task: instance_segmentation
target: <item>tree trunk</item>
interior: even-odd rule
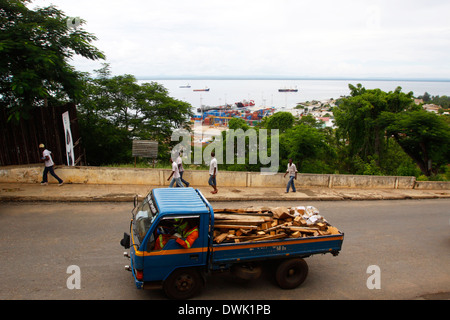
[[[421,146],[422,150],[426,156],[426,159],[423,159],[419,156],[415,154],[408,149],[403,146],[401,142],[401,140],[397,134],[394,134],[394,137],[397,142],[405,153],[412,158],[419,167],[423,174],[424,173],[428,178],[431,174],[431,170],[429,170],[428,165],[428,159],[426,149],[424,151],[424,146]]]

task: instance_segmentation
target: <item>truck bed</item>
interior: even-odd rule
[[[325,218],[321,216],[316,208],[311,206],[301,207],[250,208],[246,209],[214,209],[214,240],[212,246],[212,264],[217,265],[235,263],[246,261],[292,257],[304,257],[320,253],[331,253],[336,256],[342,247],[344,234],[330,224]]]
[[[337,235],[331,235],[300,238],[289,238],[273,240],[242,243],[229,243],[213,244],[212,249],[212,262],[216,267],[222,264],[226,264],[265,259],[272,259],[290,257],[306,257],[314,254],[325,253],[330,253],[337,255],[342,246],[344,235],[342,232]]]

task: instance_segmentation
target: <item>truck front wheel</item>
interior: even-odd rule
[[[307,276],[308,272],[308,266],[305,260],[299,258],[295,258],[282,261],[278,266],[276,270],[275,275],[276,281],[280,288],[285,289],[293,289],[297,287],[302,284],[305,280]]]
[[[200,293],[203,286],[203,280],[199,272],[195,269],[178,269],[173,272],[163,283],[163,289],[166,295],[171,299],[181,300],[188,299]]]

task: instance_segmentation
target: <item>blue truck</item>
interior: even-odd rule
[[[190,188],[155,188],[139,204],[136,197],[128,232],[125,232],[120,242],[129,252],[125,251],[124,256],[130,259],[130,264],[124,268],[132,273],[136,287],[140,289],[149,289],[162,288],[169,299],[189,299],[199,294],[206,283],[206,276],[218,272],[228,271],[242,279],[256,279],[261,274],[262,266],[269,261],[275,267],[275,280],[282,289],[292,289],[297,287],[307,278],[308,266],[304,259],[314,254],[330,253],[335,256],[341,251],[344,235],[341,231],[337,233],[303,238],[291,238],[235,243],[214,243],[214,235],[215,215],[211,205],[198,189]],[[180,222],[187,222],[198,231],[196,240],[192,245],[182,246],[173,236],[167,237]],[[165,243],[159,244],[164,236]]]

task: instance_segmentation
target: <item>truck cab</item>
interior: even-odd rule
[[[133,274],[137,288],[143,289],[147,287],[162,286],[167,295],[176,298],[184,298],[179,293],[180,289],[186,293],[186,297],[194,291],[198,291],[202,285],[202,270],[206,268],[209,254],[209,243],[211,235],[210,226],[212,225],[213,213],[212,207],[199,191],[192,188],[163,188],[152,190],[138,206],[136,202],[132,214],[132,219],[130,223],[130,234],[124,234],[121,244],[130,249],[129,255],[131,264],[128,268]],[[185,245],[179,244],[186,241],[180,231],[182,227],[191,229],[196,228],[199,236],[193,242]],[[168,287],[176,287],[177,296],[175,296]]]

